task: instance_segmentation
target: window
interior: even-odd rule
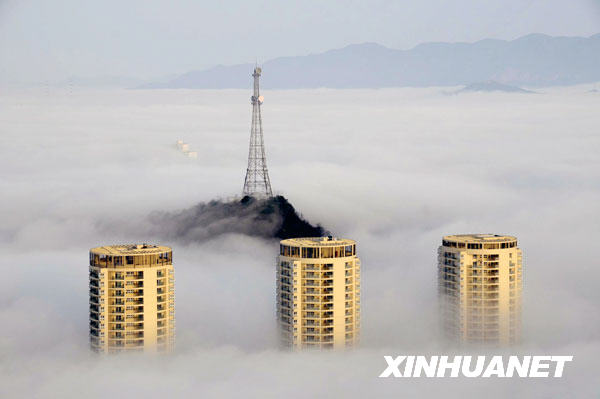
[[[353,247],[355,246],[349,245],[344,247],[345,255],[346,256],[352,256],[353,254]]]
[[[128,265],[132,265],[134,262],[134,257],[132,256],[126,256],[126,262]]]
[[[305,247],[306,248],[302,248],[302,257],[307,258],[319,258],[319,248]]]

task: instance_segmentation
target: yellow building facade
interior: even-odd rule
[[[352,347],[358,343],[360,331],[360,261],[356,254],[356,241],[329,237],[285,239],[280,242],[280,254],[277,259],[277,315],[283,346],[291,349],[312,348],[341,348]]]
[[[507,345],[519,342],[521,334],[522,252],[518,247],[516,237],[488,234],[445,235],[438,251],[438,280],[442,329],[447,337],[458,342]]]
[[[93,350],[100,352],[141,351],[170,351],[174,344],[174,273],[172,261],[172,251],[170,247],[143,244],[139,245],[118,245],[97,247],[90,250],[89,268],[90,328],[90,343]]]

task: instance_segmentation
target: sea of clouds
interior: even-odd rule
[[[586,397],[597,393],[598,359],[600,355],[600,264],[597,254],[600,226],[600,95],[586,86],[540,90],[541,94],[474,93],[446,96],[445,89],[323,90],[266,91],[263,112],[267,155],[274,192],[282,194],[312,223],[320,223],[338,236],[356,239],[362,264],[362,344],[355,351],[294,353],[278,351],[275,318],[275,259],[278,242],[230,233],[198,244],[160,243],[173,246],[176,281],[177,350],[167,357],[144,354],[99,357],[88,352],[88,249],[98,245],[149,240],[147,230],[130,228],[153,212],[176,212],[202,201],[233,198],[241,193],[245,172],[251,108],[248,91],[27,89],[0,92],[0,250],[0,397],[184,397],[438,397]],[[517,235],[524,254],[524,342],[515,348],[479,350],[445,346],[439,339],[436,322],[436,251],[444,234],[473,232]],[[575,355],[561,379],[377,379],[386,365],[382,355],[468,354]],[[176,139],[185,139],[198,154],[198,160],[188,159],[175,149]]]

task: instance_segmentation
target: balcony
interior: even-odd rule
[[[109,325],[109,331],[125,331],[125,327],[123,325],[119,324],[115,325]]]
[[[130,331],[143,331],[144,327],[143,324],[137,324],[139,325],[129,326],[128,325],[127,330]]]

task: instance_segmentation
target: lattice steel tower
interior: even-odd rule
[[[261,68],[257,66],[254,70],[253,76],[254,82],[253,96],[251,97],[252,109],[252,120],[247,171],[244,185],[243,194],[253,196],[265,196],[269,197],[273,196],[267,166],[264,145],[261,112],[261,105],[264,97],[259,94],[259,80],[261,73]]]

